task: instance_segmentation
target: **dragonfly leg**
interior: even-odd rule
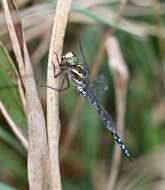
[[[62,68],[56,75],[55,72],[56,74],[55,70],[55,66],[52,60],[52,62],[54,72],[54,78],[56,78],[61,75],[64,70]]]
[[[67,86],[60,90],[62,90],[63,91],[69,88],[70,87],[70,83],[68,77],[67,73],[66,75],[65,73],[61,86],[62,87],[66,78]]]
[[[57,58],[58,64],[59,62],[60,68],[61,69],[56,75],[55,72],[56,74],[55,69],[56,71],[55,67],[55,63],[54,65],[53,60],[52,62],[54,73],[54,78],[56,78],[62,74],[62,72],[66,70],[68,68],[63,68],[64,66],[68,66],[64,64],[60,64],[57,54],[55,52],[55,54]]]
[[[61,86],[60,84],[61,88],[60,89],[52,87],[47,85],[41,87],[46,87],[51,89],[54,90],[61,92],[69,88],[70,86],[70,84],[67,74],[65,74],[62,81]],[[63,88],[62,88],[64,84],[65,78],[67,82],[67,86]]]
[[[56,52],[55,51],[53,52],[55,55],[59,65],[61,65],[61,63]]]

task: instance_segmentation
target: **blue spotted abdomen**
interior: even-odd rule
[[[82,89],[80,93],[82,93],[79,95],[82,95],[86,97],[90,103],[90,104],[96,111],[99,117],[101,118],[105,125],[109,132],[110,131],[112,135],[112,136],[119,145],[124,155],[130,159],[130,155],[127,148],[126,147],[124,143],[117,133],[115,129],[113,127],[113,122],[111,117],[101,104],[98,99],[94,96],[94,94],[89,91],[91,90]]]

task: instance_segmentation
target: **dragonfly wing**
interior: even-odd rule
[[[107,78],[103,75],[99,75],[94,78],[91,78],[90,81],[90,88],[96,97],[97,97],[100,101],[108,88],[108,82]]]

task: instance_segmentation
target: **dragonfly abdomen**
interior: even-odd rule
[[[103,121],[105,125],[105,126],[108,130],[109,131],[111,132],[112,136],[119,145],[123,153],[126,157],[130,158],[130,155],[128,150],[124,143],[117,133],[115,129],[113,127],[113,122],[111,117],[103,107],[101,104],[94,95],[87,90],[85,93],[86,93],[86,96],[89,101],[91,105],[96,111],[99,116]]]

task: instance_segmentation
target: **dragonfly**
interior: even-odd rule
[[[82,49],[81,45],[80,43],[80,48],[83,60],[83,64],[81,63],[80,62],[78,58],[73,52],[69,52],[62,56],[61,64],[56,53],[55,54],[58,62],[60,66],[60,71],[56,74],[54,74],[55,78],[59,76],[63,73],[63,78],[60,87],[62,88],[58,89],[47,85],[45,86],[47,87],[54,90],[63,91],[70,87],[70,81],[71,81],[73,85],[77,90],[80,96],[82,96],[86,98],[91,106],[96,112],[97,114],[103,122],[105,126],[111,134],[113,138],[120,147],[123,154],[130,160],[131,160],[130,154],[126,146],[122,140],[113,126],[113,122],[112,118],[109,113],[105,110],[100,100],[104,93],[107,89],[107,86],[105,85],[106,81],[104,76],[102,75],[95,77],[94,79],[90,77],[89,69],[88,69]],[[65,80],[67,81],[67,84],[64,88],[63,85]],[[54,73],[55,73],[55,66],[52,61],[52,63],[54,67]],[[99,96],[97,95],[99,90],[100,91]]]
[[[95,77],[95,78],[90,77],[90,73],[87,65],[85,59],[82,48],[80,42],[80,48],[82,57],[82,61],[81,64],[78,58],[73,52],[69,52],[65,54],[62,58],[61,63],[57,55],[54,51],[54,55],[55,54],[60,67],[60,71],[56,74],[55,70],[55,66],[53,62],[52,60],[52,62],[54,70],[54,78],[58,77],[63,74],[63,78],[59,89],[46,85],[41,85],[41,86],[50,88],[51,89],[61,92],[69,88],[70,86],[70,81],[71,81],[73,85],[77,90],[80,96],[82,96],[87,99],[92,108],[96,111],[97,114],[103,122],[105,126],[111,134],[113,138],[120,147],[124,155],[131,161],[131,157],[129,152],[126,146],[123,141],[118,134],[116,130],[113,126],[114,126],[113,121],[110,115],[104,108],[102,104],[101,99],[108,87],[107,82],[104,76],[105,75],[100,75]],[[64,84],[66,84],[65,88]]]

